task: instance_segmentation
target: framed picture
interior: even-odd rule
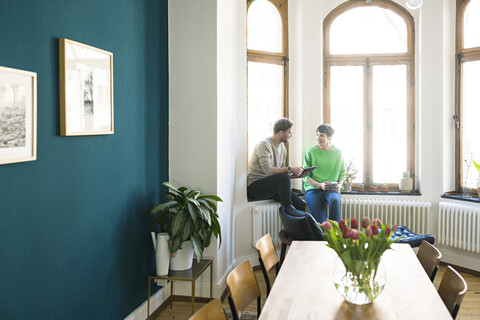
[[[37,102],[37,73],[25,71],[4,67],[0,67],[0,164],[4,164],[36,160],[36,140],[37,134],[36,130]]]
[[[67,39],[59,39],[60,100],[60,135],[65,136],[88,135],[113,134],[114,130],[113,91],[113,54],[109,52]]]

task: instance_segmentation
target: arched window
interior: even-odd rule
[[[398,188],[398,184],[403,172],[408,171],[415,177],[414,88],[414,20],[407,10],[392,1],[376,0],[370,4],[362,0],[350,0],[333,9],[324,21],[324,122],[332,124],[335,129],[334,144],[342,150],[345,162],[354,160],[358,174],[354,182],[368,185],[388,183],[391,189]]]
[[[456,93],[455,114],[454,116],[456,132],[455,140],[456,152],[456,187],[457,191],[464,191],[476,193],[476,181],[478,173],[471,161],[474,160],[480,164],[480,144],[478,141],[478,122],[480,118],[480,93],[479,89],[480,77],[480,0],[457,0],[456,43]]]
[[[288,115],[288,47],[287,0],[247,0],[247,89],[248,137],[247,141],[248,147],[248,159],[249,159],[257,142],[272,134],[274,121]]]

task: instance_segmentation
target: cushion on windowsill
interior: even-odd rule
[[[421,244],[423,240],[425,240],[430,243],[434,245],[435,238],[433,235],[427,234],[418,234],[414,233],[406,227],[402,225],[398,226],[396,233],[395,231],[390,239],[394,240],[402,236],[404,237],[397,241],[397,243],[406,243],[410,244],[411,247],[420,247]]]

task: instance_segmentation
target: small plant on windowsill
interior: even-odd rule
[[[472,158],[472,161],[475,167],[479,173],[479,177],[477,179],[477,183],[476,187],[477,191],[477,196],[480,200],[480,164],[479,164],[474,160]]]
[[[384,182],[380,189],[381,192],[389,192],[389,188],[387,182]]]
[[[344,192],[350,192],[352,191],[352,187],[353,181],[356,177],[358,171],[355,167],[355,162],[353,158],[350,158],[345,165],[345,180],[342,186]]]
[[[365,185],[362,183],[360,183],[357,187],[357,191],[360,192],[365,192]]]
[[[377,192],[378,186],[374,183],[373,183],[370,188],[370,191],[373,192]]]

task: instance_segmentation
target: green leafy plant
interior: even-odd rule
[[[162,231],[169,233],[171,246],[170,249],[172,254],[181,248],[183,242],[191,240],[198,263],[202,260],[204,249],[210,245],[212,233],[219,241],[219,247],[221,244],[221,228],[218,220],[217,207],[214,201],[222,201],[221,198],[215,195],[206,195],[199,191],[189,189],[185,187],[176,188],[167,181],[162,184],[170,189],[166,192],[167,201],[154,207],[151,212],[153,217],[151,221],[151,228],[153,229],[159,224]]]
[[[345,180],[346,182],[351,184],[356,177],[358,171],[355,167],[355,162],[353,158],[350,158],[345,165]]]
[[[352,282],[357,284],[360,291],[372,300],[378,295],[377,288],[373,287],[371,279],[375,277],[381,257],[385,251],[391,248],[391,244],[399,240],[401,237],[391,241],[392,234],[396,231],[397,225],[392,228],[387,224],[383,225],[379,219],[374,219],[373,224],[368,218],[364,218],[360,224],[364,231],[359,231],[359,226],[357,221],[354,217],[350,223],[351,229],[348,228],[348,219],[346,222],[342,219],[338,223],[334,220],[328,220],[320,224],[328,243],[327,246],[333,249],[342,261],[345,267],[347,277],[351,278]]]
[[[472,161],[474,165],[479,172],[480,174],[480,164],[479,164],[474,160],[472,158]]]

